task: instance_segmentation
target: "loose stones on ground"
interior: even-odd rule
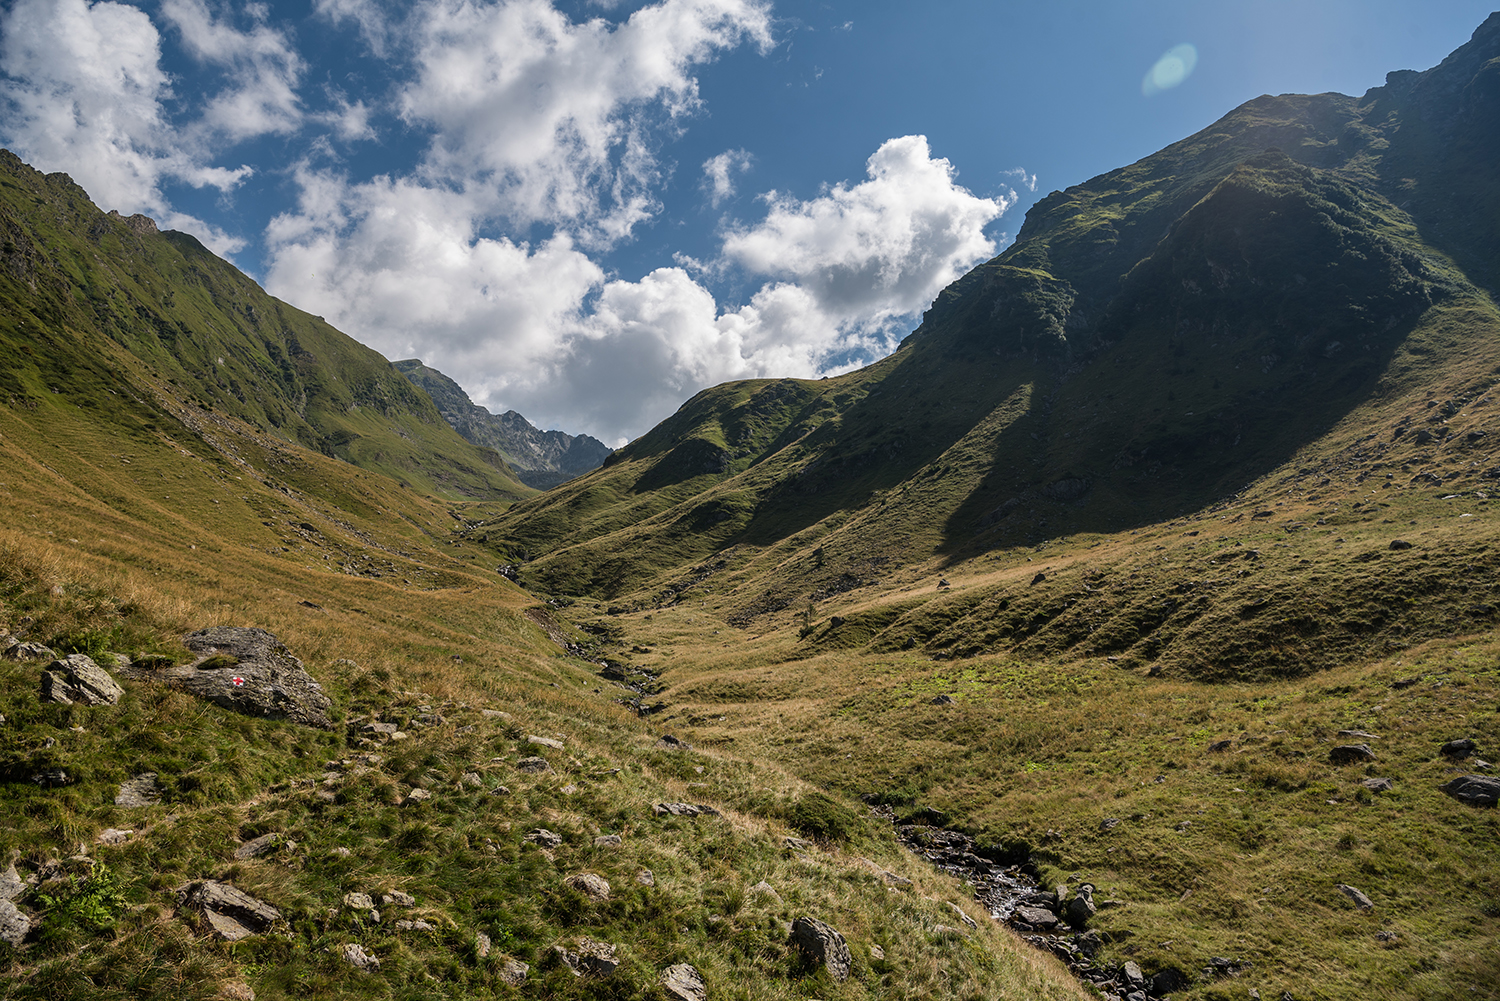
[[[196,913],[207,928],[227,941],[237,941],[252,934],[264,932],[283,917],[276,908],[241,891],[231,885],[210,880],[186,883],[176,890],[180,908]]]
[[[689,964],[678,964],[665,969],[661,975],[660,982],[667,994],[682,1001],[707,1001],[707,988],[698,970]]]

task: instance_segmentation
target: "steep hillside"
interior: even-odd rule
[[[408,380],[428,393],[448,423],[466,440],[477,446],[496,450],[503,456],[516,476],[529,486],[544,490],[596,468],[604,462],[611,450],[600,441],[587,435],[572,436],[556,430],[542,432],[514,410],[497,416],[472,401],[460,386],[444,374],[426,366],[418,359],[394,362],[395,366]]]
[[[96,412],[138,435],[149,436],[179,420],[214,424],[323,453],[449,498],[516,499],[532,491],[514,479],[497,453],[466,443],[448,427],[429,398],[412,387],[384,358],[316,318],[275,299],[186,233],[159,232],[150,218],[103,213],[65,174],[43,175],[0,150],[0,350],[10,361],[0,373],[0,392],[12,408],[33,409],[54,397]]]

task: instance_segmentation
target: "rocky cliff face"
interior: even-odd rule
[[[500,451],[521,480],[529,486],[545,490],[600,466],[612,451],[602,442],[588,435],[572,436],[557,430],[541,431],[514,410],[497,416],[473,402],[459,385],[442,373],[426,366],[419,358],[395,362],[396,368],[414,384],[427,392],[449,424],[470,443]]]

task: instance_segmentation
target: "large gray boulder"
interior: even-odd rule
[[[52,661],[42,672],[40,696],[42,702],[66,705],[81,704],[87,706],[116,705],[123,694],[123,690],[113,678],[87,655],[75,653]]]
[[[1495,807],[1500,800],[1500,778],[1476,775],[1465,775],[1455,778],[1440,788],[1444,792],[1463,803],[1472,806],[1484,806]]]
[[[185,635],[184,644],[199,657],[190,664],[158,669],[131,667],[128,674],[176,687],[235,712],[254,717],[286,721],[323,729],[331,729],[331,701],[302,665],[273,634],[260,628],[216,627]]]
[[[849,978],[851,967],[851,955],[845,940],[839,932],[826,924],[814,918],[803,916],[792,923],[790,941],[804,959],[810,963],[824,966],[835,982],[841,982]]]
[[[177,889],[176,894],[180,908],[198,916],[202,925],[222,939],[232,942],[267,930],[283,917],[276,908],[241,891],[231,885],[211,880],[203,880],[185,884]]]

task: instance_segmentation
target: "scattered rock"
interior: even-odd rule
[[[946,904],[963,923],[963,924],[972,929],[977,929],[978,925],[959,905],[950,901],[945,901]]]
[[[1367,895],[1355,887],[1340,883],[1335,887],[1361,910],[1373,910],[1374,904]]]
[[[1360,785],[1364,788],[1372,792],[1383,792],[1390,791],[1393,787],[1393,783],[1390,778],[1382,777],[1372,777],[1361,781]]]
[[[601,876],[591,873],[579,873],[567,877],[564,881],[566,885],[576,890],[592,900],[601,902],[609,899],[611,891],[610,883]]]
[[[478,773],[472,772],[468,772],[461,775],[459,782],[460,786],[471,788],[482,788],[483,784],[483,779]]]
[[[1449,741],[1441,746],[1440,753],[1447,757],[1457,760],[1462,760],[1477,752],[1477,743],[1468,737]]]
[[[26,889],[26,885],[19,875],[13,862],[5,872],[0,874],[0,900],[14,900]]]
[[[1159,998],[1183,990],[1191,986],[1191,978],[1182,971],[1173,967],[1165,967],[1150,978],[1149,997]],[[1237,972],[1241,965],[1215,957],[1212,962],[1216,971]],[[1220,963],[1228,964],[1228,968],[1219,965]]]
[[[42,788],[54,788],[69,785],[72,780],[64,769],[46,769],[30,775],[30,781]]]
[[[1023,905],[1016,907],[1012,913],[1011,921],[1023,923],[1041,931],[1050,931],[1059,923],[1059,919],[1051,910],[1041,907]]]
[[[556,848],[562,845],[563,839],[560,835],[545,828],[537,828],[523,838],[523,841],[538,845],[543,848]]]
[[[476,958],[481,961],[487,959],[492,949],[492,940],[485,932],[478,932],[475,937],[474,946]]]
[[[64,705],[81,704],[86,706],[117,705],[124,691],[113,678],[86,655],[77,653],[52,661],[41,675],[40,701]]]
[[[217,627],[188,634],[183,643],[199,657],[193,663],[154,669],[134,665],[125,671],[126,676],[146,679],[176,687],[229,710],[252,717],[286,721],[322,729],[332,728],[329,712],[332,702],[303,666],[272,633],[257,628]]]
[[[525,963],[508,957],[502,965],[498,975],[501,981],[512,987],[519,987],[524,984],[529,973],[529,965]]]
[[[1335,765],[1348,765],[1375,761],[1375,756],[1368,744],[1362,743],[1361,744],[1337,745],[1329,751],[1329,761]]]
[[[375,906],[374,902],[370,895],[360,892],[351,892],[345,894],[342,899],[343,905],[351,910],[366,911],[372,910]]]
[[[1223,739],[1210,743],[1207,747],[1207,751],[1211,753],[1217,753],[1227,751],[1231,748],[1231,741],[1227,739]]]
[[[747,892],[752,895],[761,895],[766,896],[778,903],[782,903],[782,899],[778,892],[767,882],[763,880],[749,888]]]
[[[1500,799],[1500,778],[1476,775],[1464,775],[1456,778],[1440,787],[1442,791],[1463,803],[1472,806],[1496,806]]]
[[[581,937],[575,951],[559,946],[552,947],[577,976],[606,977],[614,973],[620,964],[614,945],[586,937]]]
[[[19,949],[30,930],[31,923],[30,918],[26,915],[9,899],[0,898],[0,942],[4,942],[13,947]]]
[[[932,698],[930,701],[932,705],[953,705],[957,701],[950,695],[942,694]]]
[[[704,805],[681,803],[660,803],[653,806],[654,815],[661,816],[696,817],[701,816],[720,816],[719,812],[714,808]]]
[[[1112,817],[1108,817],[1101,821],[1099,825],[1099,830],[1101,834],[1112,830],[1122,822],[1120,818]]]
[[[1042,572],[1038,572],[1033,578],[1030,583],[1034,586],[1035,585],[1046,581],[1046,575]]]
[[[403,800],[403,805],[414,805],[432,799],[432,793],[426,789],[418,788],[413,788]]]
[[[1132,961],[1128,961],[1123,964],[1122,972],[1125,980],[1130,987],[1141,987],[1145,982],[1145,978],[1138,964]]]
[[[653,746],[656,750],[679,751],[691,751],[693,746],[669,734],[665,734],[658,739]]]
[[[810,963],[824,966],[834,982],[842,982],[849,977],[852,962],[850,952],[842,935],[830,926],[814,918],[803,916],[793,922],[789,940],[805,960]]]
[[[139,773],[121,785],[114,800],[116,806],[127,807],[144,807],[156,804],[161,799],[161,790],[157,783],[157,772]]]
[[[515,766],[518,771],[535,774],[551,773],[554,771],[551,765],[543,757],[531,756],[520,759]]]
[[[436,927],[430,923],[424,920],[403,920],[394,921],[394,927],[397,931],[436,932]]]
[[[963,938],[969,933],[963,929],[939,923],[932,926],[932,930],[934,935],[940,938]]]
[[[256,996],[253,989],[246,983],[242,981],[231,981],[220,985],[218,996],[223,1001],[256,1001]]]
[[[642,869],[637,872],[636,877],[637,882],[645,886],[655,886],[655,880],[654,873],[648,869]]]
[[[527,743],[541,746],[556,750],[563,750],[565,746],[563,741],[547,737],[532,735],[528,735],[525,739]]]
[[[1373,734],[1358,730],[1339,730],[1336,735],[1342,738],[1368,740],[1380,739],[1378,735]]]
[[[231,885],[210,880],[186,883],[175,891],[179,906],[184,910],[196,913],[208,930],[225,940],[233,942],[269,929],[283,917],[276,908],[241,891]]]
[[[677,964],[664,970],[660,978],[660,983],[668,995],[681,1001],[706,1001],[708,995],[706,986],[699,971],[690,964]]]
[[[508,786],[499,785],[490,791],[490,795],[499,796],[507,796],[511,795],[511,791]]]
[[[134,831],[111,828],[105,828],[96,838],[96,843],[103,845],[118,845],[127,842]]]
[[[372,953],[366,951],[361,945],[354,943],[347,943],[340,947],[338,954],[343,961],[358,969],[368,971],[378,969],[380,965],[379,959]]]
[[[497,719],[504,721],[510,721],[514,718],[510,713],[503,711],[491,709],[480,709],[481,715],[486,718]]]
[[[1391,541],[1388,548],[1395,551],[1408,550],[1414,548],[1414,544],[1404,540],[1397,539]]]
[[[52,649],[40,643],[15,641],[6,646],[1,654],[6,660],[21,662],[42,660],[51,661],[56,659],[56,654]]]
[[[381,905],[386,907],[397,906],[407,908],[415,906],[416,902],[414,897],[401,891],[392,891],[388,893],[383,894],[380,901]]]
[[[1093,887],[1089,884],[1083,884],[1076,895],[1067,902],[1065,910],[1067,922],[1076,928],[1082,929],[1097,912],[1097,908],[1093,900]]]
[[[235,860],[246,860],[259,857],[271,851],[281,839],[281,835],[277,833],[269,833],[238,846],[233,853]]]
[[[869,948],[869,953],[872,960],[882,960],[886,959],[884,949],[877,944],[871,944]]]
[[[621,847],[623,843],[623,838],[619,835],[602,835],[594,838],[593,843],[596,848],[608,848]]]

